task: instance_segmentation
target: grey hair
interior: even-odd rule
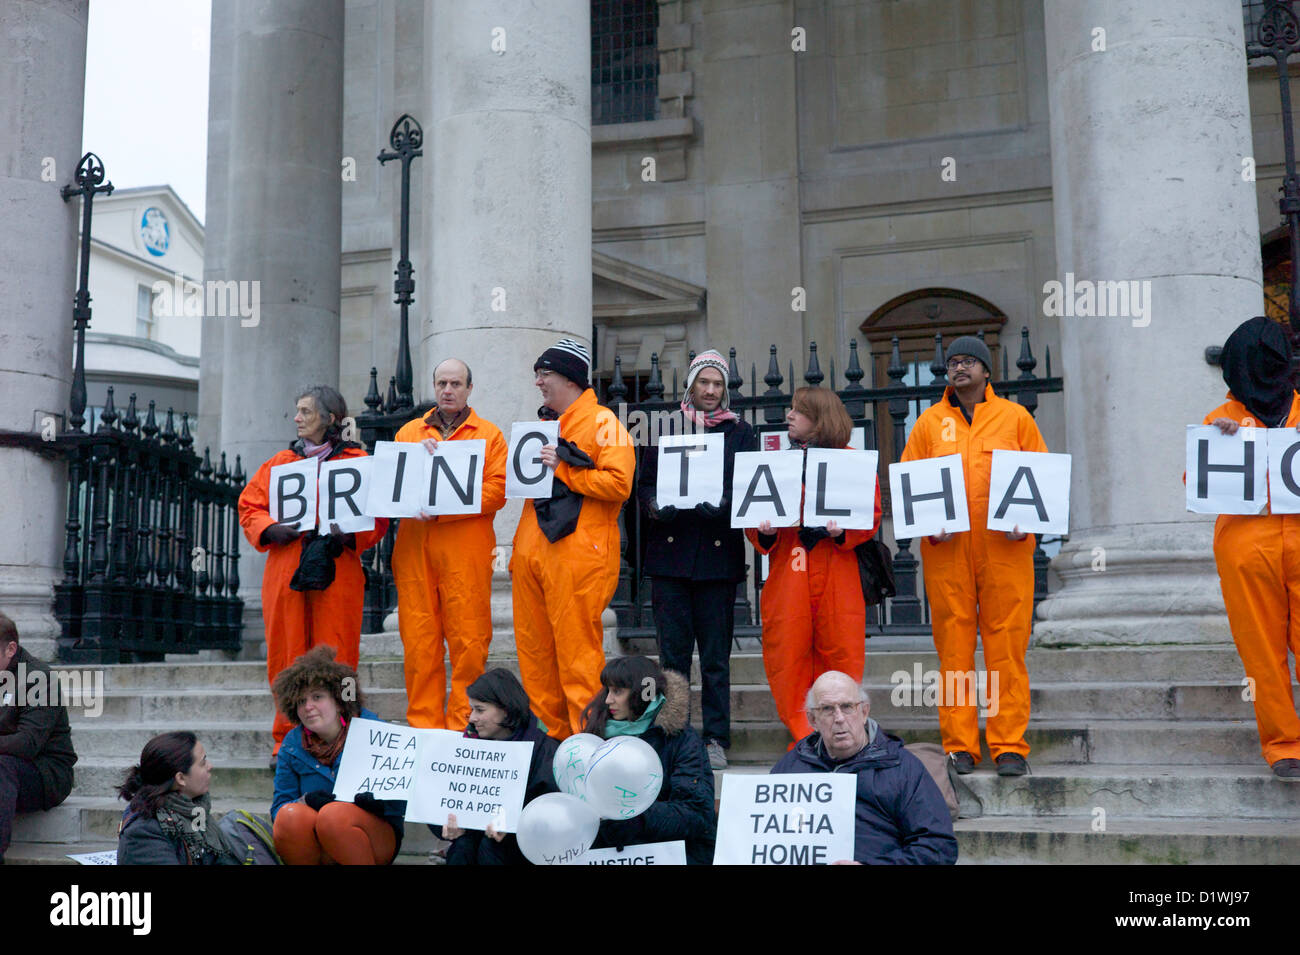
[[[295,403],[305,397],[311,397],[319,414],[332,414],[335,420],[326,430],[324,438],[332,442],[341,436],[344,420],[347,416],[347,408],[345,400],[338,390],[330,386],[321,384],[312,386],[301,391],[295,399]]]
[[[814,691],[811,686],[807,693],[805,703],[805,711],[811,714],[814,710]],[[868,691],[866,687],[859,683],[857,686],[859,698],[859,702],[864,702],[870,705],[870,699]]]

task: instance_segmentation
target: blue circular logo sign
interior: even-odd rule
[[[144,247],[152,256],[161,257],[167,252],[169,245],[169,224],[162,210],[156,207],[150,207],[143,212],[140,227],[141,236]]]

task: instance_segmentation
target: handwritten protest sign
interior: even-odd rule
[[[820,773],[761,775],[724,774],[714,859],[714,865],[798,865],[825,864],[853,858],[857,778],[851,774]]]
[[[407,821],[445,825],[449,813],[454,813],[461,829],[485,829],[490,822],[498,832],[516,832],[527,784],[533,743],[529,741],[497,741],[466,738],[457,732],[442,730],[421,730],[423,746],[420,752],[420,767],[406,812]]]
[[[335,782],[333,793],[340,800],[351,801],[358,792],[369,792],[381,799],[409,799],[417,769],[421,730],[363,718],[356,718],[351,721]]]

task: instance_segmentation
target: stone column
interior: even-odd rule
[[[761,376],[766,368],[769,344],[777,344],[783,376],[792,360],[799,375],[806,364],[804,313],[792,311],[792,288],[805,285],[802,271],[795,60],[798,54],[791,49],[791,28],[796,22],[793,0],[704,0],[700,44],[703,54],[699,98],[706,141],[704,150],[708,216],[706,238],[709,342],[716,348],[736,347],[744,365],[755,362]]]
[[[506,0],[454,3],[426,0],[426,21],[432,25],[425,63],[432,90],[432,122],[427,124],[425,228],[433,266],[426,269],[425,324],[416,334],[429,372],[442,357],[464,358],[475,373],[472,405],[508,435],[512,420],[534,420],[540,402],[531,367],[539,354],[560,338],[571,337],[590,345],[592,322],[590,78],[590,5],[584,0],[556,0],[543,4],[522,4]],[[508,549],[521,508],[511,501],[495,520],[498,539]],[[509,597],[503,589],[494,602],[495,617],[509,613]],[[503,568],[496,576],[499,586],[508,581]]]
[[[226,208],[225,280],[256,283],[261,303],[257,319],[224,320],[224,363],[221,386],[221,447],[232,464],[238,453],[249,475],[296,436],[292,421],[295,396],[304,386],[338,383],[341,244],[341,187],[344,0],[236,0],[231,34],[234,66],[230,113]],[[246,641],[260,630],[260,582],[264,560],[245,544],[240,568],[246,603]]]
[[[204,283],[224,281],[226,277],[227,210],[231,101],[234,79],[232,48],[235,0],[213,0],[211,14],[206,193],[205,205]],[[221,436],[222,371],[225,359],[224,338],[228,317],[205,315],[201,329],[198,411],[198,432],[203,443],[216,445]]]
[[[1061,332],[1068,451],[1073,455],[1071,538],[1054,563],[1065,586],[1039,607],[1036,640],[1041,644],[1221,642],[1230,638],[1211,550],[1212,519],[1185,513],[1183,484],[1184,428],[1221,402],[1226,391],[1220,371],[1204,362],[1205,346],[1221,344],[1238,322],[1262,312],[1261,263],[1254,184],[1241,180],[1241,159],[1252,154],[1241,6],[1224,0],[1188,0],[1173,7],[1130,0],[1047,0],[1046,34],[1058,280],[1137,280],[1149,289],[1150,319],[1122,317],[1062,317]]]
[[[86,0],[6,0],[0,12],[0,263],[0,430],[40,432],[45,417],[56,419],[68,408],[73,362],[72,308],[76,285],[80,204],[61,200],[60,187],[73,182],[81,151],[88,6]],[[38,656],[50,657],[58,626],[52,614],[53,584],[60,577],[67,489],[63,462],[16,447],[0,447],[0,528],[0,609],[15,620],[21,637]]]

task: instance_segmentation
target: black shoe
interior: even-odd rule
[[[1013,753],[1004,753],[995,759],[998,776],[1024,776],[1028,771],[1028,764],[1023,756]]]
[[[959,751],[948,754],[950,759],[956,772],[960,775],[964,775],[972,773],[975,768],[975,760],[971,753],[964,751]]]
[[[1300,759],[1292,758],[1286,758],[1276,761],[1272,766],[1272,770],[1275,777],[1291,781],[1300,781]]]

